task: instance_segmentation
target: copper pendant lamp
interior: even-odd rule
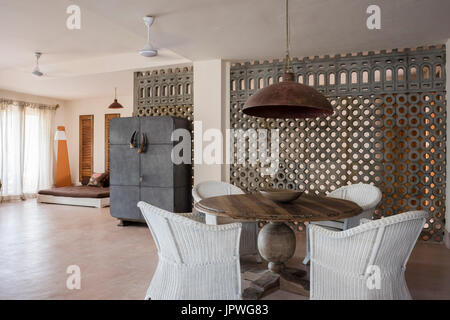
[[[114,109],[119,109],[124,107],[119,103],[118,104],[117,97],[117,88],[115,88],[115,97],[114,102],[107,108]]]
[[[312,87],[295,82],[295,76],[293,72],[289,51],[289,27],[288,0],[286,0],[286,53],[284,71],[281,82],[268,86],[259,90],[250,97],[249,97],[244,106],[243,111],[247,115],[266,118],[314,118],[333,114],[333,109],[326,97]]]

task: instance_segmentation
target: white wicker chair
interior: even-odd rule
[[[214,225],[238,222],[242,223],[242,228],[240,244],[240,249],[239,251],[241,256],[250,255],[255,255],[258,262],[261,262],[257,247],[258,227],[258,222],[240,221],[234,220],[230,218],[220,217],[206,214],[205,216],[207,224],[214,224]],[[194,202],[198,202],[206,198],[225,195],[244,194],[244,193],[240,188],[228,183],[217,181],[208,181],[197,184],[192,190],[192,194]]]
[[[141,201],[138,204],[153,236],[158,252],[159,261],[146,295],[146,299],[179,299],[222,300],[241,299],[241,283],[239,253],[239,245],[241,225],[237,223],[216,226],[201,223],[203,216],[191,213],[177,214],[166,211]]]
[[[396,299],[411,299],[404,275],[408,259],[429,214],[423,211],[411,211],[405,213],[364,223],[357,227],[338,232],[312,224],[310,230],[311,247],[310,292],[310,299]],[[378,277],[378,286],[374,281]]]
[[[357,216],[337,221],[336,220],[328,221],[312,222],[307,225],[306,234],[306,250],[307,250],[305,259],[303,260],[303,264],[307,264],[310,259],[309,236],[309,225],[312,224],[318,225],[338,231],[346,230],[359,225],[362,218],[371,219],[376,207],[382,198],[382,194],[378,187],[368,184],[359,183],[341,187],[334,191],[330,192],[327,196],[330,197],[348,200],[352,201],[359,205],[363,210],[363,212]]]

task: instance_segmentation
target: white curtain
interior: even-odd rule
[[[51,187],[53,184],[53,132],[55,111],[56,107],[8,100],[0,99],[0,179],[3,185],[1,192],[2,199],[10,199],[30,197],[34,196],[38,190]]]

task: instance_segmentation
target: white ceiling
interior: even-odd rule
[[[110,95],[113,87],[117,86],[127,92],[132,92],[132,70],[144,69],[183,64],[198,60],[217,58],[232,60],[266,59],[283,57],[284,51],[284,0],[79,0],[75,1],[57,0],[0,0],[0,40],[2,44],[0,52],[0,88],[65,99]],[[291,52],[293,56],[306,56],[409,47],[442,43],[450,36],[450,0],[290,0],[291,34]],[[145,44],[146,30],[141,18],[148,14],[156,15],[156,19],[151,31],[152,43],[161,50],[158,58],[142,58],[136,53]],[[369,4],[378,4],[381,8],[382,30],[367,30],[366,25],[366,9]],[[65,27],[67,6],[74,3],[81,7],[81,30],[70,31]],[[49,76],[45,79],[31,78],[29,74],[34,64],[33,52],[37,50],[42,51],[41,65],[44,72]]]

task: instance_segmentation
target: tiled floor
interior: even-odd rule
[[[34,200],[0,203],[0,299],[143,299],[157,264],[156,249],[149,230],[144,226],[117,227],[117,220],[110,217],[108,208],[99,209],[57,205],[39,204]],[[414,299],[450,299],[450,250],[439,244],[418,243],[414,250],[409,263],[406,275],[407,281]],[[69,265],[78,265],[81,269],[82,281],[80,290],[67,290],[66,285],[67,275],[66,270]],[[297,240],[297,252],[289,264],[298,265],[304,255],[304,236],[300,234]],[[305,299],[300,296],[281,291],[269,295],[265,299]],[[244,287],[248,284],[244,280]]]

